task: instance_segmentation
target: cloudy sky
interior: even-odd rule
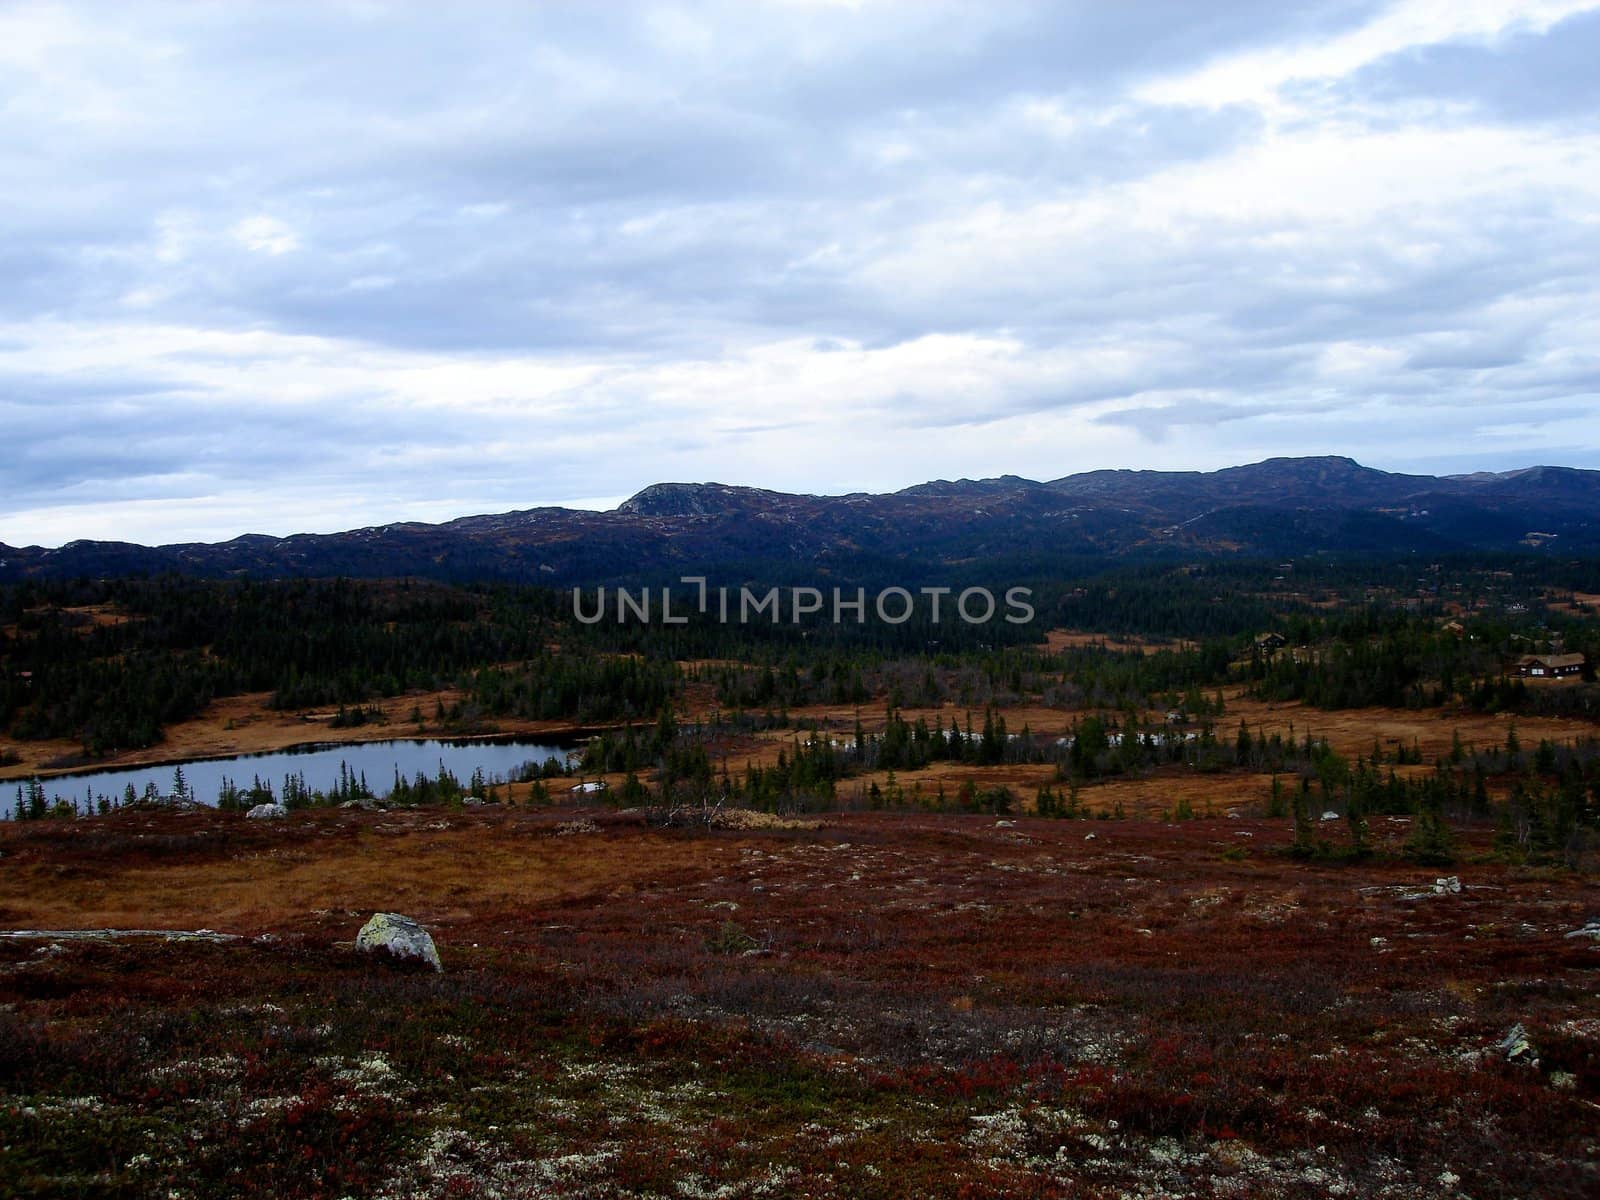
[[[341,528],[559,503],[606,507],[653,480],[709,480],[824,492],[892,489],[931,478],[1017,473],[1044,479],[1103,466],[1210,468],[1281,454],[1342,453],[1380,467],[1442,472],[1554,462],[1600,468],[1600,0],[1225,0],[626,3],[82,3],[0,5],[0,542],[56,544],[81,536],[166,541]]]

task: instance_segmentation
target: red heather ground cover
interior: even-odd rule
[[[1489,831],[1465,838],[1460,893],[1433,894],[1434,871],[1385,857],[1359,864],[1299,864],[1286,856],[1284,821],[1063,821],[885,814],[830,816],[819,830],[656,830],[603,811],[298,813],[283,823],[144,813],[0,830],[0,927],[208,927],[250,936],[233,943],[0,941],[0,1193],[25,1195],[1030,1196],[1210,1195],[1586,1196],[1600,1187],[1600,943],[1567,935],[1600,911],[1592,879],[1487,862]],[[376,963],[349,947],[364,917],[377,908],[408,912],[432,928],[448,969],[442,976]],[[1520,1022],[1539,1063],[1510,1063],[1495,1047]],[[1378,821],[1374,832],[1397,848],[1405,829]]]

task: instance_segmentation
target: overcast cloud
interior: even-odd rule
[[[1276,0],[989,3],[859,0],[670,4],[128,3],[0,6],[0,542],[56,544],[81,536],[164,542],[342,528],[555,503],[608,505],[654,480],[710,480],[806,491],[888,490],[932,478],[1012,473],[1048,478],[1102,466],[1212,468],[1279,454],[1340,453],[1389,469],[1459,471],[1553,462],[1600,468],[1600,0],[1413,0],[1284,4]]]

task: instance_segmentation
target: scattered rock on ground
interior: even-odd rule
[[[1387,891],[1396,894],[1396,898],[1402,901],[1419,901],[1447,895],[1459,895],[1464,889],[1458,876],[1437,877],[1431,885],[1425,885],[1421,887],[1411,887],[1407,885],[1376,886],[1359,889],[1365,894],[1378,894]]]
[[[282,819],[287,817],[289,811],[280,803],[263,803],[255,806],[248,810],[245,815],[247,819]]]
[[[1583,926],[1564,935],[1567,938],[1587,938],[1600,941],[1600,917],[1592,918]]]
[[[1500,1044],[1499,1048],[1509,1062],[1537,1066],[1539,1060],[1525,1029],[1519,1022],[1514,1025]]]
[[[105,928],[100,929],[52,930],[22,930],[0,931],[0,940],[91,941],[110,941],[148,938],[175,941],[231,942],[241,940],[242,935],[220,933],[207,929],[196,930],[122,929]]]
[[[401,914],[381,912],[373,915],[358,933],[355,944],[359,951],[372,952],[382,949],[398,959],[416,959],[426,962],[437,971],[443,971],[443,966],[431,935],[419,922]]]

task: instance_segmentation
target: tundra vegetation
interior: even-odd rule
[[[1600,653],[1588,568],[1508,559],[1397,566],[1355,562],[1120,566],[1036,585],[1037,626],[580,624],[562,593],[400,581],[202,582],[174,579],[22,584],[0,591],[0,803],[19,818],[0,830],[0,1194],[55,1196],[1588,1196],[1600,1186],[1600,905],[1600,715],[1593,677],[1529,682],[1507,672],[1522,653]],[[190,806],[180,765],[170,795],[56,802],[51,770],[151,755],[182,759],[199,738],[298,737],[342,738],[582,728],[589,737],[573,765],[533,764],[514,778],[343,779],[329,792],[258,780]],[[356,934],[375,912],[415,917],[435,938],[444,971],[357,952]],[[268,799],[287,802],[287,819],[247,822],[239,811]],[[233,937],[128,936],[163,929]]]

